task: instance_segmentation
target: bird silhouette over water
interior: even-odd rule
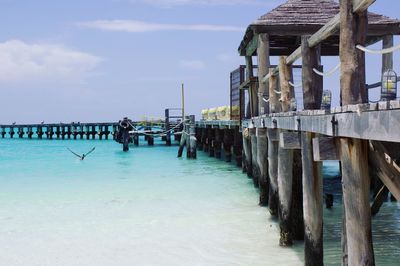
[[[87,156],[95,150],[95,147],[93,147],[90,151],[85,154],[80,155],[71,150],[72,149],[67,148],[70,152],[79,158],[81,159],[79,160],[84,160]]]

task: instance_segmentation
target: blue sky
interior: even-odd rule
[[[45,121],[49,122],[90,121],[115,121],[126,115],[136,120],[144,116],[162,116],[164,107],[175,107],[180,105],[180,85],[183,81],[186,86],[186,101],[187,113],[199,114],[201,109],[229,104],[229,73],[245,60],[237,55],[237,48],[249,23],[285,0],[97,0],[65,1],[43,0],[28,1],[18,0],[0,0],[0,80],[1,102],[0,123],[9,123],[15,121],[19,123]],[[370,10],[396,18],[400,3],[392,0],[378,0]],[[367,80],[372,83],[379,80],[380,56],[368,57],[367,65],[371,73]],[[325,88],[338,88],[339,75],[325,81]],[[336,65],[338,58],[325,58],[323,62],[327,70]]]

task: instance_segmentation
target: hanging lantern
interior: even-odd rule
[[[388,71],[385,71],[382,77],[381,95],[381,99],[382,101],[386,101],[395,100],[397,96],[397,75],[395,71],[391,70],[386,70]]]
[[[332,94],[330,90],[324,90],[322,96],[321,109],[324,110],[328,110],[328,112],[331,108]]]

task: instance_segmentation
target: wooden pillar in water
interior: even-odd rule
[[[62,125],[61,128],[61,134],[63,141],[65,139],[66,133],[65,127],[67,126]]]
[[[236,164],[238,167],[242,167],[243,159],[242,155],[243,151],[243,138],[242,134],[239,129],[239,127],[235,127],[233,135],[234,133],[233,153],[235,158]]]
[[[61,130],[60,126],[56,126],[56,131],[55,135],[56,133],[56,138],[59,139],[61,135]]]
[[[18,134],[19,138],[23,138],[24,134],[24,128],[22,127],[18,127]]]
[[[303,173],[302,177],[303,191],[303,209],[304,213],[305,243],[304,247],[305,265],[310,266],[319,266],[323,265],[323,195],[322,166],[322,162],[314,162],[312,140],[315,134],[304,132],[301,135],[302,157],[302,163]],[[308,109],[320,109],[323,88],[322,85],[322,78],[313,71],[313,68],[319,69],[320,63],[320,46],[310,48],[308,44],[309,37],[303,35],[302,40],[302,78],[304,107]]]
[[[224,132],[222,129],[216,128],[215,131],[215,137],[213,142],[214,152],[215,152],[215,156],[217,159],[221,159],[222,157],[222,144],[224,136]]]
[[[255,127],[249,129],[251,144],[251,160],[252,172],[252,176],[253,182],[255,187],[259,187],[259,179],[260,173],[257,161],[257,137],[256,133],[257,131]]]
[[[268,165],[269,187],[269,200],[268,202],[269,210],[272,216],[278,216],[279,203],[278,188],[278,157],[279,145],[278,130],[276,129],[269,128],[267,132],[268,138]],[[281,107],[279,103],[279,98],[276,92],[274,92],[278,90],[278,77],[272,74],[273,69],[271,68],[269,71],[270,76],[269,81],[269,109],[271,113],[281,112]]]
[[[207,136],[207,141],[209,156],[211,157],[215,157],[214,143],[215,133],[215,129],[210,126],[209,126],[207,131],[208,137]]]
[[[279,204],[280,244],[282,246],[291,246],[293,241],[292,218],[291,210],[292,200],[293,172],[293,150],[284,149],[279,146],[278,150],[278,182]],[[279,57],[279,77],[281,92],[281,103],[282,111],[285,112],[289,111],[290,101],[294,94],[288,82],[292,80],[291,66],[286,65],[286,57]]]
[[[259,115],[263,115],[269,113],[269,105],[264,99],[269,99],[269,82],[264,83],[262,80],[268,74],[270,65],[269,40],[269,34],[258,34],[258,45],[257,49],[258,61],[258,78],[259,82],[258,91],[258,95]],[[267,128],[258,128],[256,133],[257,137],[257,162],[259,174],[259,178],[260,200],[259,204],[262,206],[267,206],[269,197],[269,190],[268,167],[268,151]]]
[[[1,127],[1,134],[2,138],[5,138],[6,132],[6,131],[5,127]]]
[[[43,134],[43,130],[42,126],[38,126],[37,130],[37,134],[39,139],[42,139]]]
[[[224,129],[223,140],[223,145],[225,161],[227,162],[231,162],[232,160],[232,155],[233,137],[234,139],[233,133],[233,129]]]
[[[371,219],[371,212],[369,202],[369,197],[370,179],[368,173],[368,147],[366,141],[356,139],[340,138],[338,142],[340,156],[342,164],[342,179],[344,204],[346,224],[346,229],[348,260],[348,265],[375,265],[374,255],[372,242]],[[365,46],[367,28],[368,24],[367,11],[357,13],[353,13],[353,1],[349,0],[341,0],[340,5],[340,50],[341,72],[340,84],[341,90],[341,98],[343,105],[363,103],[367,102],[365,80],[365,54],[355,47],[359,44]]]
[[[32,127],[28,127],[28,131],[27,134],[29,139],[32,139],[33,134],[33,130]]]
[[[9,132],[10,138],[14,138],[13,137],[15,134],[14,128],[12,127],[10,127],[10,131]]]

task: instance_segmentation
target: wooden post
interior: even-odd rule
[[[340,153],[339,151],[342,164],[342,174],[343,194],[346,223],[346,227],[348,258],[348,265],[375,265],[372,241],[371,220],[371,212],[369,204],[369,188],[370,182],[368,174],[368,147],[366,141],[355,139],[342,138],[338,141]],[[356,48],[357,43],[365,46],[366,33],[368,24],[367,10],[360,13],[353,13],[353,0],[341,0],[340,5],[340,45],[341,77],[340,81],[341,89],[341,100],[344,105],[362,103],[366,103],[365,68],[365,54]]]
[[[321,61],[320,50],[320,45],[310,48],[308,43],[309,37],[307,36],[302,36],[302,77],[303,95],[304,109],[309,110],[320,109],[322,100],[323,86],[323,81],[322,77],[317,74],[313,71],[314,68],[320,70]]]
[[[250,109],[251,117],[259,116],[258,115],[258,99],[256,83],[250,82],[249,93]],[[245,57],[246,61],[246,65],[247,77],[246,75],[247,80],[252,80],[250,79],[254,77],[253,67],[253,63],[252,58],[251,56],[247,56]]]
[[[264,83],[262,78],[268,74],[269,70],[270,63],[269,52],[269,35],[264,33],[258,35],[258,45],[257,49],[258,61],[258,77],[259,83],[258,92],[258,96],[259,115],[265,114],[269,112],[269,107],[268,103],[263,100],[264,96],[267,100],[269,97],[269,86],[268,82]]]
[[[215,138],[213,142],[214,152],[215,152],[215,156],[217,159],[221,159],[222,155],[222,144],[224,131],[218,128],[216,129],[215,130]]]
[[[293,242],[292,227],[292,217],[291,213],[292,197],[293,175],[293,150],[282,149],[279,145],[278,152],[278,182],[279,204],[280,241],[280,246],[291,246]],[[282,111],[285,112],[289,111],[290,104],[290,100],[294,95],[293,90],[288,83],[288,82],[292,80],[291,66],[286,65],[286,57],[279,57],[279,77],[281,92],[281,103]]]
[[[249,133],[250,131],[251,147],[251,156],[252,174],[253,182],[255,187],[259,187],[259,177],[260,173],[257,161],[257,143],[256,128],[250,128]]]
[[[243,147],[242,134],[239,130],[239,126],[234,129],[234,135],[233,152],[235,157],[236,165],[239,167],[243,166],[242,165],[242,151]]]
[[[251,145],[250,130],[249,128],[245,128],[243,131],[243,144],[244,158],[244,162],[243,167],[244,165],[244,171],[246,171],[248,177],[251,178],[253,174],[252,171],[252,160]]]
[[[268,149],[267,128],[257,128],[257,160],[259,172],[259,181],[260,199],[260,203],[259,201],[260,206],[267,206],[269,198],[269,191],[268,168]]]
[[[233,136],[233,130],[231,129],[224,129],[223,140],[223,141],[224,154],[226,162],[231,162],[232,160],[232,154]]]
[[[389,53],[387,54],[383,54],[382,57],[382,74],[386,71],[390,69],[393,69],[393,53]],[[388,35],[383,37],[383,49],[389,48],[393,47],[394,43],[393,35]]]
[[[269,187],[269,198],[268,203],[270,214],[273,216],[277,216],[279,207],[278,186],[278,159],[279,145],[279,141],[276,135],[278,135],[277,129],[267,129],[268,139],[268,165]],[[269,83],[269,109],[271,113],[280,112],[281,108],[279,102],[279,98],[275,91],[279,90],[278,89],[278,77],[272,74],[273,70],[271,67],[269,71],[270,76]]]
[[[207,141],[208,147],[209,157],[215,157],[214,143],[215,135],[215,130],[217,130],[211,127],[208,127],[208,136]]]
[[[189,121],[188,123],[188,127],[187,132],[188,130],[187,141],[187,158],[192,159],[196,159],[197,157],[197,140],[195,134],[195,116],[193,115],[191,115],[187,117]]]
[[[305,261],[305,265],[317,265],[315,266],[323,265],[323,194],[322,169],[322,162],[314,162],[312,140],[314,136],[312,133],[304,132],[301,134],[303,177],[303,203],[305,232],[305,245],[304,249]]]

